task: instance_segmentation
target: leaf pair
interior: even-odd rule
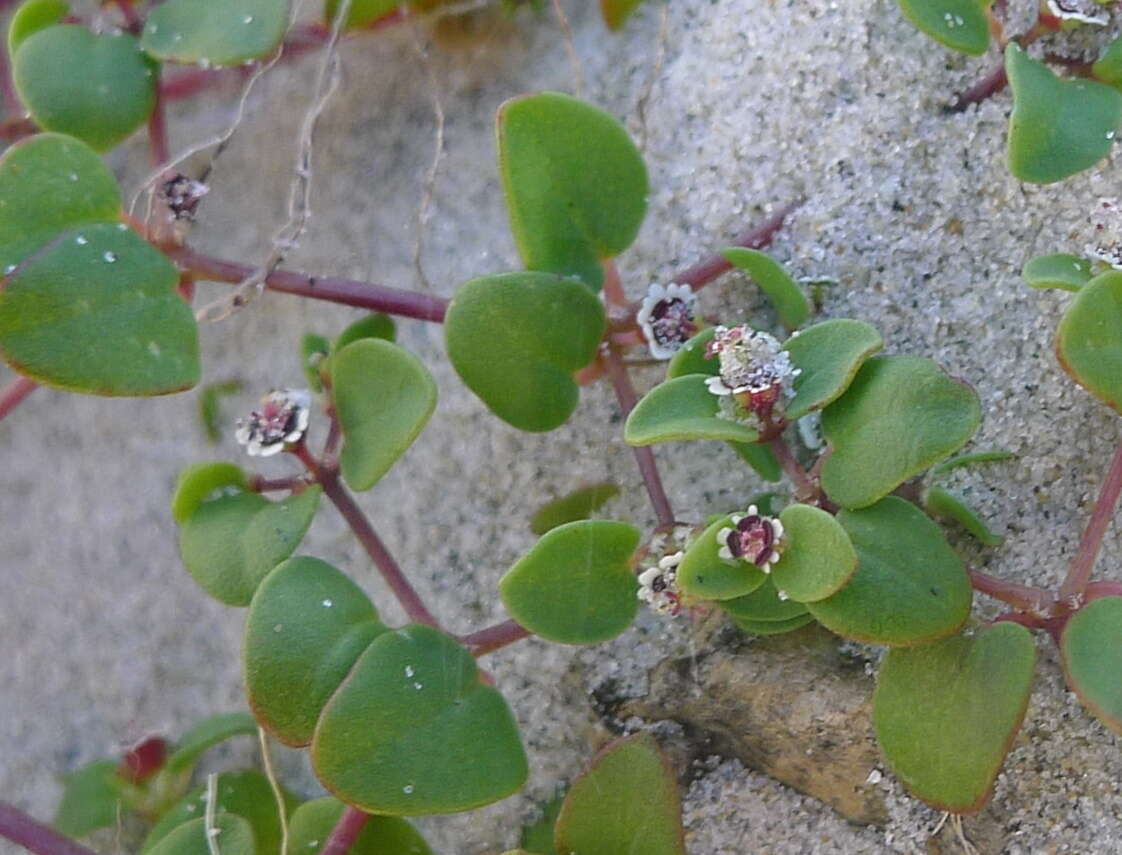
[[[262,725],[287,745],[311,745],[312,762],[322,783],[343,801],[371,812],[400,816],[462,811],[501,799],[520,788],[528,768],[515,723],[500,693],[482,683],[471,655],[451,638],[429,627],[414,624],[395,631],[384,626],[366,595],[337,569],[315,558],[293,558],[274,569],[256,591],[247,616],[244,653],[245,681],[251,705]]]

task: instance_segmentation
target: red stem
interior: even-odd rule
[[[383,542],[374,530],[364,513],[340,482],[337,471],[321,468],[319,482],[328,498],[334,503],[412,621],[426,624],[437,629],[441,629],[437,620],[427,608]]]
[[[73,840],[38,822],[22,811],[9,804],[0,802],[0,837],[5,838],[37,855],[96,855],[96,853]]]
[[[319,855],[346,855],[369,819],[370,815],[351,806],[347,806],[321,850]]]
[[[460,642],[471,649],[472,654],[477,658],[515,642],[531,636],[531,632],[513,620],[503,622],[459,638]]]
[[[277,270],[267,276],[266,287],[270,290],[439,323],[443,321],[448,303],[441,298],[353,280],[329,277],[322,278],[299,273]],[[183,269],[202,279],[235,284],[249,277],[255,270],[250,266],[211,257],[186,248],[171,248],[164,251]]]
[[[969,88],[958,95],[953,103],[946,107],[946,112],[951,113],[961,112],[971,105],[984,101],[1002,91],[1009,84],[1003,59],[1000,64]],[[1046,21],[1042,16],[1033,28],[1015,40],[1021,47],[1025,47],[1046,35],[1059,29],[1060,22],[1049,15]]]
[[[1122,582],[1108,581],[1089,582],[1084,593],[1086,601],[1108,596],[1122,596]]]
[[[251,491],[260,493],[292,490],[308,486],[309,482],[306,477],[302,475],[276,479],[267,479],[257,475],[250,480],[249,487]]]
[[[22,402],[33,391],[39,386],[36,382],[24,377],[18,377],[0,390],[0,421],[4,418]]]
[[[158,88],[153,110],[149,118],[147,127],[148,131],[152,164],[156,167],[162,166],[171,160],[167,131],[166,118],[164,107],[164,99]]]
[[[632,447],[646,488],[660,526],[670,526],[674,524],[675,517],[665,492],[651,447]],[[627,369],[618,350],[609,345],[603,359],[625,419],[637,403],[638,398]]]
[[[1060,589],[1060,599],[1067,600],[1081,596],[1087,588],[1106,531],[1113,517],[1122,487],[1122,442],[1117,449],[1075,556],[1072,561],[1065,579]]]
[[[795,499],[800,502],[808,503],[816,501],[822,491],[798,461],[788,445],[781,436],[777,436],[768,442],[781,466],[795,488]]]
[[[756,249],[760,249],[768,245],[782,226],[788,215],[798,207],[799,202],[784,207],[763,223],[740,234],[726,245]],[[688,285],[694,290],[698,290],[725,272],[732,269],[732,264],[718,253],[678,274],[672,278],[671,282]]]
[[[971,570],[969,574],[972,588],[1008,604],[1021,611],[1036,615],[1043,615],[1047,613],[1055,599],[1050,593],[1040,588],[1010,583],[985,573]]]

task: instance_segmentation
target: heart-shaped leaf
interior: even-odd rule
[[[777,589],[783,592],[793,600],[801,602],[817,601],[833,595],[845,585],[857,569],[857,555],[845,531],[832,515],[816,507],[794,503],[783,510],[779,518],[783,526],[786,545],[779,561],[772,566],[772,579]]]
[[[185,523],[199,506],[216,491],[234,487],[233,492],[248,490],[248,479],[245,472],[233,464],[221,462],[192,464],[181,472],[171,501],[171,510],[174,521],[179,524]]]
[[[565,799],[556,824],[555,845],[558,852],[574,855],[618,855],[641,852],[645,855],[686,855],[676,776],[650,734],[641,733],[612,742],[594,760],[590,769],[574,782]]]
[[[808,614],[807,606],[792,599],[782,599],[773,579],[769,578],[754,591],[747,595],[721,601],[718,605],[736,621],[745,621],[751,623],[789,622]]]
[[[219,4],[203,0],[167,0],[150,11],[141,39],[141,47],[156,59],[187,64],[199,64],[205,67],[235,65],[271,55],[280,44],[288,24],[288,0],[223,0]]]
[[[978,55],[985,53],[989,43],[990,35],[988,9],[991,2],[975,0],[899,0],[901,10],[908,21],[919,30],[949,48],[969,54]]]
[[[370,816],[348,849],[349,855],[432,855],[432,851],[422,837],[410,823],[397,817],[385,816]],[[343,812],[345,805],[335,798],[325,797],[306,802],[298,807],[289,819],[288,834],[288,855],[314,855],[322,849]]]
[[[648,180],[642,157],[619,122],[603,111],[571,96],[550,92],[510,99],[499,108],[497,127],[499,166],[512,229],[523,262],[532,270],[576,276],[597,290],[603,281],[601,261],[619,254],[634,241],[646,212]]]
[[[207,821],[204,816],[182,824],[170,832],[148,851],[145,855],[213,855],[212,846],[217,846],[222,855],[257,855],[252,826],[244,819],[232,813],[224,813],[215,817],[213,829],[216,833],[211,837],[208,833]]]
[[[244,712],[213,715],[199,722],[187,731],[178,741],[173,752],[167,759],[165,767],[169,772],[175,773],[191,769],[205,751],[234,737],[242,735],[256,736],[257,732],[257,721],[249,714]]]
[[[927,643],[956,632],[968,618],[972,597],[970,582],[961,560],[946,541],[940,528],[911,503],[897,497],[888,497],[869,507],[854,511],[842,510],[837,517],[858,554],[858,570],[841,591],[823,600],[806,604],[817,620],[838,635],[866,643],[907,646]]]
[[[735,267],[747,273],[757,284],[771,302],[782,324],[789,329],[797,328],[810,316],[812,308],[810,301],[795,281],[780,264],[763,252],[748,248],[734,247],[721,250],[721,254]]]
[[[244,646],[245,684],[251,706],[261,724],[283,743],[297,747],[310,744],[320,712],[370,642],[386,630],[368,597],[346,575],[320,559],[298,556],[279,565],[257,589],[247,615]]]
[[[199,382],[197,330],[193,312],[174,290],[179,278],[175,267],[159,252],[130,229],[104,222],[62,232],[48,245],[16,267],[0,285],[0,353],[13,368],[36,381],[68,390],[95,394],[136,396],[163,394],[183,390]]]
[[[460,288],[447,310],[444,326],[449,359],[464,382],[499,417],[521,430],[540,432],[551,430],[564,423],[577,405],[579,394],[571,375],[593,360],[606,326],[603,305],[582,283],[548,274],[531,272],[496,275],[472,280]]]
[[[1122,597],[1111,596],[1095,599],[1083,607],[1070,618],[1062,634],[1060,647],[1067,681],[1087,709],[1106,726],[1122,735]]]
[[[784,412],[786,418],[793,421],[830,404],[844,393],[865,361],[883,347],[883,341],[877,330],[864,322],[848,319],[835,319],[820,323],[792,335],[784,344],[793,365],[801,371],[794,381],[795,395],[788,403]]]
[[[547,640],[571,644],[597,643],[616,636],[630,625],[638,609],[637,584],[630,560],[639,544],[640,534],[632,525],[606,520],[587,520],[568,523],[551,530],[510,568],[499,583],[499,593],[509,613],[518,623]]]
[[[8,54],[11,58],[25,39],[36,32],[58,23],[69,13],[69,5],[63,0],[26,0],[11,17],[8,33]]]
[[[255,855],[273,855],[280,852],[282,833],[276,797],[267,778],[259,772],[252,770],[219,773],[215,782],[215,817],[228,815],[239,817],[248,823],[252,831]],[[207,786],[198,786],[189,791],[183,798],[164,813],[145,838],[140,851],[144,855],[156,847],[178,828],[202,816],[206,807]],[[295,809],[296,800],[286,793],[286,813]]]
[[[63,783],[63,794],[53,822],[54,828],[65,835],[76,838],[83,837],[96,829],[114,826],[117,822],[122,800],[121,795],[126,783],[116,774],[119,763],[112,760],[98,760],[84,766],[67,775]]]
[[[1035,660],[1035,647],[1029,630],[1012,622],[1001,622],[978,631],[973,637],[957,636],[919,647],[890,650],[880,666],[874,698],[874,724],[878,740],[893,772],[912,793],[937,808],[958,813],[976,812],[988,800],[998,771],[1023,718],[1031,689]]]
[[[155,105],[157,64],[142,52],[137,38],[123,33],[95,34],[81,25],[57,24],[33,32],[22,40],[13,58],[13,80],[20,98],[40,128],[72,135],[100,151],[110,150],[144,124]]]
[[[1122,93],[1103,83],[1085,79],[1058,79],[1044,63],[1032,58],[1018,45],[1011,43],[1005,53],[1006,71],[1013,91],[1014,109],[1010,118],[1008,157],[1010,172],[1020,180],[1040,184],[1056,182],[1092,166],[1109,153],[1122,115]]]
[[[344,438],[340,461],[342,474],[351,487],[360,491],[372,488],[409,447],[427,423],[436,405],[437,389],[431,375],[419,360],[401,347],[379,338],[364,338],[347,345],[331,357],[333,398]]]
[[[271,501],[256,493],[242,491],[225,494],[201,503],[181,525],[179,541],[180,551],[185,567],[199,585],[211,596],[227,605],[246,606],[267,574],[296,549],[314,518],[322,489],[317,484],[278,502]]]
[[[335,340],[333,347],[333,351],[340,351],[353,342],[368,338],[374,338],[394,342],[396,338],[396,324],[391,316],[380,313],[373,313],[354,322],[344,329]]]
[[[687,598],[699,600],[726,600],[747,595],[756,590],[767,581],[767,575],[756,566],[741,560],[729,560],[721,557],[718,552],[723,545],[718,539],[718,532],[733,525],[729,516],[722,516],[715,520],[691,543],[677,569],[676,580],[678,587]]]
[[[621,29],[626,21],[640,4],[643,0],[600,0],[601,15],[607,26],[614,31]]]
[[[822,468],[821,484],[831,499],[842,507],[859,508],[873,504],[910,478],[953,453],[967,442],[980,423],[981,409],[977,393],[966,384],[948,376],[932,360],[917,357],[897,356],[872,358],[863,365],[845,393],[823,411],[822,430],[832,449]]]
[[[813,622],[814,618],[811,614],[807,613],[785,620],[764,621],[733,617],[733,623],[744,632],[751,635],[760,635],[764,636],[784,634],[796,630]]]
[[[640,400],[628,417],[624,432],[625,439],[630,445],[643,446],[666,441],[696,439],[737,441],[747,443],[754,443],[760,437],[754,428],[722,416],[719,397],[708,390],[706,383],[707,375],[687,375],[660,383]]]
[[[958,497],[944,489],[934,485],[928,487],[923,494],[923,507],[934,516],[955,521],[987,546],[996,547],[1002,544],[1003,538],[989,530],[982,519]]]
[[[1060,253],[1035,257],[1025,264],[1022,270],[1022,277],[1030,287],[1037,289],[1060,289],[1075,292],[1093,278],[1091,263],[1087,259],[1068,254]]]
[[[602,506],[620,493],[619,487],[613,483],[607,482],[582,487],[543,506],[532,516],[529,529],[536,535],[540,536],[555,528],[570,522],[588,519]]]
[[[424,625],[412,625],[379,635],[364,651],[323,711],[312,745],[312,760],[321,782],[340,799],[368,812],[402,816],[458,812],[494,802],[519,790],[529,771],[515,721],[500,692],[482,683],[471,653],[443,633]]]
[[[1122,412],[1122,272],[1111,270],[1096,277],[1079,290],[1065,312],[1058,326],[1055,347],[1061,365],[1078,383],[1113,409]]]

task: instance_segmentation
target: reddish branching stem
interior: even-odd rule
[[[319,480],[325,493],[342,515],[411,620],[441,629],[439,622],[427,608],[419,595],[408,580],[396,561],[374,529],[364,513],[341,483],[337,471],[320,467]]]
[[[253,492],[263,493],[268,492],[290,491],[305,488],[310,483],[304,475],[275,479],[267,479],[255,474],[250,480],[249,487]]]
[[[770,440],[769,444],[781,467],[792,483],[795,489],[795,499],[800,502],[807,503],[814,503],[819,498],[821,491],[818,485],[799,462],[789,446],[780,435]]]
[[[10,804],[0,802],[0,836],[37,855],[97,855],[93,851],[39,822]]]
[[[1067,600],[1081,596],[1087,588],[1106,531],[1113,517],[1122,488],[1122,442],[1116,450],[1108,473],[1104,481],[1076,554],[1069,568],[1068,573],[1060,589],[1060,599]]]
[[[18,377],[0,390],[0,421],[4,418],[34,391],[39,385],[26,377]]]
[[[459,638],[460,642],[469,648],[475,657],[479,657],[531,636],[531,632],[513,620],[503,622]]]
[[[768,245],[783,225],[788,216],[798,207],[800,203],[794,203],[783,208],[763,223],[742,233],[726,245],[754,249],[760,249]],[[698,290],[732,268],[732,264],[718,253],[676,275],[672,280],[676,283],[689,285],[694,291]]]
[[[1048,613],[1054,601],[1053,595],[1041,588],[1010,583],[985,573],[971,570],[969,574],[972,588],[1012,606],[1019,611],[1033,615],[1042,616]]]
[[[370,815],[351,806],[347,806],[321,850],[319,855],[347,855],[355,841],[369,819]]]
[[[944,109],[949,113],[962,112],[971,105],[980,103],[1002,91],[1009,84],[1005,70],[1004,61],[968,89],[958,95],[954,101]],[[1042,16],[1032,29],[1015,40],[1021,47],[1025,47],[1046,35],[1060,28],[1061,22],[1050,16]]]
[[[154,106],[149,118],[147,127],[149,140],[151,161],[154,167],[160,167],[168,163],[171,159],[163,97],[157,89],[157,93]]]
[[[650,447],[632,447],[643,480],[660,526],[672,526],[675,521],[674,514],[664,489],[653,452]],[[627,369],[618,350],[610,345],[603,356],[603,360],[625,419],[637,402],[638,398]]]
[[[277,270],[266,277],[266,286],[269,290],[438,323],[442,322],[448,305],[447,301],[437,297],[343,278],[310,276],[305,274]],[[169,248],[164,251],[183,269],[199,279],[235,284],[242,282],[254,273],[253,267],[208,256],[186,248]]]

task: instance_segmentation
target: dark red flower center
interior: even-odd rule
[[[768,562],[774,542],[774,531],[770,522],[757,515],[749,515],[741,519],[726,539],[727,546],[734,557],[743,557],[757,566],[762,566]]]

